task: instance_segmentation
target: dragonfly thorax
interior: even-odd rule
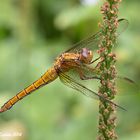
[[[80,53],[80,60],[84,63],[89,64],[92,60],[93,56],[93,52],[87,48],[82,48],[82,49]]]

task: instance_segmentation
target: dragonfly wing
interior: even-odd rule
[[[83,48],[89,48],[91,50],[97,49],[100,41],[102,37],[102,31],[101,31],[97,32],[98,33],[92,35],[85,39],[79,42],[74,45],[69,49],[65,52],[78,52]],[[128,20],[124,19],[119,19],[118,21],[119,23],[119,27],[118,25],[117,32],[118,36],[124,31],[125,31],[128,26]]]
[[[60,79],[62,83],[63,83],[69,87],[70,87],[82,93],[87,96],[92,98],[100,100],[98,99],[100,99],[107,102],[112,104],[115,105],[115,106],[120,108],[121,109],[126,110],[124,108],[107,99],[93,91],[89,89],[83,85],[79,83],[78,82],[67,75],[63,73],[60,73],[59,76]]]
[[[97,32],[97,33],[92,35],[87,38],[86,38],[83,40],[75,44],[69,49],[65,52],[77,52],[81,50],[83,48],[88,48],[94,50],[92,49],[97,49],[98,47],[99,41],[101,36],[101,32]]]
[[[83,85],[77,82],[77,81],[66,74],[62,73],[60,73],[59,77],[62,83],[63,83],[69,87],[70,87],[78,91],[79,91],[85,95],[92,98],[99,100],[99,98],[100,96],[96,93],[93,91],[92,91]]]
[[[117,27],[117,32],[118,36],[127,29],[127,28],[129,24],[128,20],[123,18],[118,20],[119,24],[118,29]]]
[[[118,76],[116,80],[116,84],[118,93],[120,95],[135,95],[139,94],[140,90],[140,88],[137,82],[134,81],[126,77]]]

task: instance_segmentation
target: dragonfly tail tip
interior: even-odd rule
[[[0,109],[0,113],[4,112],[4,111],[1,107]]]

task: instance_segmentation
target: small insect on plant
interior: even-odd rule
[[[37,80],[14,96],[14,97],[9,100],[1,107],[0,111],[1,113],[11,109],[11,107],[26,96],[35,91],[41,87],[46,85],[53,81],[57,78],[59,77],[62,83],[78,91],[79,91],[85,95],[96,99],[101,99],[123,110],[125,110],[124,108],[118,105],[106,98],[91,90],[82,84],[81,85],[80,80],[87,80],[91,79],[100,80],[100,72],[98,69],[98,65],[101,58],[100,57],[94,58],[94,53],[96,49],[97,49],[102,36],[101,31],[100,31],[93,35],[92,35],[76,44],[72,47],[57,57],[52,67],[46,71],[44,75],[43,75]],[[118,35],[125,29],[128,23],[128,21],[124,19],[119,19]],[[125,80],[129,82],[133,83],[133,81],[129,79],[125,78],[122,78]],[[76,77],[72,77],[72,73],[75,73]],[[96,62],[98,64],[94,66],[91,65]],[[77,77],[81,79],[77,81]],[[88,76],[91,75],[93,76]]]

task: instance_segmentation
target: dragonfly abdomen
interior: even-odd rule
[[[29,86],[20,92],[12,98],[1,107],[0,112],[3,112],[10,109],[12,106],[20,100],[24,98],[26,96],[30,94],[34,91],[47,84],[55,80],[58,76],[53,66],[51,69],[50,67],[49,71],[48,69],[44,75],[43,75],[37,80]]]

